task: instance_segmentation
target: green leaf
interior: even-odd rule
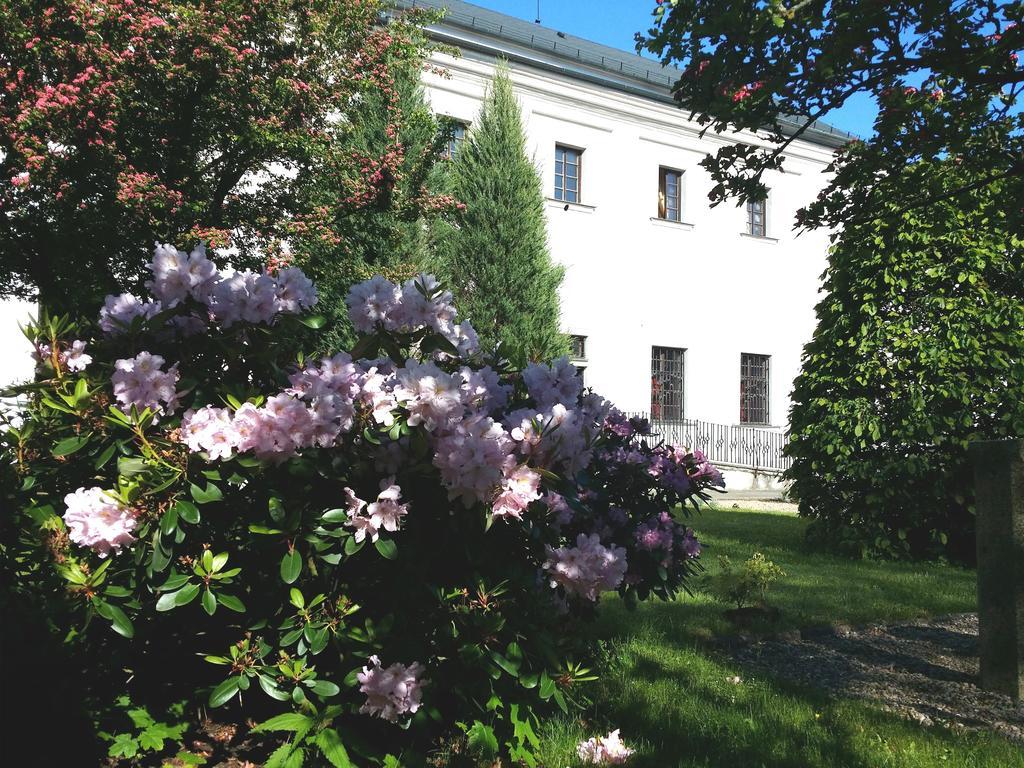
[[[340,687],[335,683],[325,680],[317,680],[311,689],[315,693],[320,696],[327,698],[337,695],[340,691]]]
[[[209,705],[215,708],[222,705],[238,692],[239,688],[239,677],[231,677],[224,681],[215,688],[214,688],[209,697]]]
[[[177,606],[178,591],[163,594],[158,600],[156,606],[156,611],[167,611],[171,610]]]
[[[217,485],[211,482],[207,482],[206,488],[204,489],[193,483],[190,486],[190,493],[197,504],[204,504],[218,501],[223,498],[223,494]]]
[[[111,614],[107,617],[111,620],[114,631],[123,636],[130,639],[134,637],[134,628],[132,623],[122,609],[115,605],[106,602],[107,609]]]
[[[139,745],[137,740],[129,734],[122,733],[116,735],[113,742],[108,749],[108,756],[113,757],[124,757],[129,758],[133,757],[138,753]]]
[[[503,655],[494,650],[490,651],[490,655],[494,662],[503,670],[516,678],[518,675],[519,664],[508,659]]]
[[[314,742],[331,765],[335,768],[354,768],[352,763],[337,731],[332,728],[325,728],[316,735]]]
[[[259,685],[267,695],[277,700],[282,701],[288,700],[288,694],[279,688],[273,680],[266,675],[260,674],[258,678]]]
[[[99,454],[94,462],[94,468],[98,470],[105,466],[113,456],[116,450],[116,443],[111,443]]]
[[[327,511],[323,514],[321,519],[327,522],[343,522],[349,518],[347,510],[342,509],[332,509]]]
[[[350,556],[356,553],[363,547],[365,540],[357,542],[353,536],[345,540],[344,551],[345,555]]]
[[[317,330],[323,328],[326,324],[326,318],[321,315],[304,315],[297,318],[302,324],[312,329]]]
[[[125,477],[130,477],[146,472],[147,466],[145,459],[138,457],[122,457],[118,458],[117,465],[119,474]]]
[[[235,612],[244,613],[246,609],[242,601],[238,598],[234,596],[220,592],[216,594],[217,601],[226,608]]]
[[[394,541],[387,539],[378,539],[375,543],[375,547],[380,554],[387,559],[392,560],[396,559],[397,555],[397,546]]]
[[[276,523],[280,524],[286,517],[286,511],[280,499],[276,497],[271,497],[268,501],[268,510],[272,520]]]
[[[305,607],[304,597],[299,589],[293,587],[290,590],[290,603],[300,610]]]
[[[469,748],[478,755],[489,758],[497,757],[499,747],[497,739],[492,728],[479,721],[475,721],[467,733]]]
[[[197,524],[200,520],[200,513],[198,507],[194,504],[185,500],[179,500],[174,507],[179,518],[190,524]]]
[[[290,550],[282,559],[280,565],[280,575],[285,584],[290,584],[295,582],[301,572],[302,564],[301,556],[297,550]]]
[[[217,605],[217,601],[213,594],[208,588],[203,591],[201,602],[204,609],[210,616],[214,615]]]
[[[310,717],[297,713],[286,713],[273,717],[259,724],[252,729],[252,732],[260,732],[277,731],[294,732],[313,726],[313,721]]]
[[[56,457],[63,457],[74,453],[88,444],[91,435],[80,435],[67,438],[58,442],[52,450],[52,455]]]
[[[200,586],[197,584],[190,584],[175,592],[175,606],[183,606],[193,601],[198,595],[200,591]]]
[[[546,672],[541,672],[540,680],[539,695],[541,699],[546,700],[550,698],[555,693],[556,687],[555,683]]]
[[[164,514],[161,519],[160,524],[161,532],[165,535],[169,535],[173,533],[177,526],[178,516],[176,506],[171,506]]]

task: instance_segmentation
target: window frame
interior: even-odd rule
[[[768,212],[769,208],[768,201],[768,195],[764,199],[760,200],[748,199],[745,206],[746,218],[746,235],[758,238],[768,238]],[[759,233],[756,226],[757,220],[755,213],[757,206],[761,206],[760,229]]]
[[[554,183],[554,199],[560,202],[571,204],[582,204],[582,159],[585,149],[562,143],[556,143],[555,148]],[[575,165],[576,173],[575,177],[576,184],[573,190],[566,185],[566,179],[570,178],[565,172],[567,153],[574,153],[576,162],[569,165]],[[575,194],[575,199],[568,199],[568,192]],[[561,163],[561,172],[558,170]]]
[[[771,426],[771,355],[740,352],[740,381],[739,390],[740,400],[739,423],[743,425],[756,426]],[[751,383],[757,384],[751,392]],[[755,416],[763,416],[763,420],[756,419]],[[756,365],[757,375],[753,372]]]
[[[576,360],[585,361],[587,360],[587,335],[581,334],[574,334],[570,333],[570,359],[574,361]],[[576,352],[576,339],[580,340],[579,348],[581,353],[577,355]]]
[[[455,118],[446,116],[446,119],[450,121],[451,129],[446,146],[442,154],[442,160],[451,161],[455,156],[458,151],[459,147],[466,139],[470,127],[469,123]],[[461,137],[456,133],[461,128]]]
[[[685,420],[686,408],[686,348],[651,345],[651,366],[650,415],[652,421],[680,422]],[[663,382],[670,377],[678,378],[678,389],[664,387]],[[671,360],[672,353],[678,353],[678,360]],[[672,371],[670,366],[677,366],[679,371]],[[660,391],[656,387],[656,382],[663,387]],[[674,393],[675,397],[665,397]]]
[[[658,205],[658,216],[660,220],[683,224],[683,206],[684,202],[683,183],[685,172],[679,169],[667,166],[659,166]],[[676,197],[675,219],[670,216],[671,211],[668,205],[668,180],[670,176],[674,176],[676,181]]]

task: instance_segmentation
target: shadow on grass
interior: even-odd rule
[[[583,723],[565,718],[552,724],[547,734],[544,765],[553,768],[578,765],[573,753],[577,741],[614,726],[638,751],[632,763],[637,768],[691,768],[717,766],[747,768],[925,768],[953,765],[969,768],[1004,768],[1024,765],[1022,752],[1009,742],[991,735],[960,735],[938,728],[927,729],[859,702],[832,699],[815,689],[773,679],[748,679],[736,685],[729,678],[745,673],[709,648],[709,642],[736,631],[722,616],[725,605],[712,594],[719,553],[728,555],[735,565],[760,550],[789,574],[769,594],[769,602],[781,609],[781,620],[769,629],[779,631],[821,624],[887,622],[931,615],[975,610],[974,573],[965,569],[918,564],[849,560],[809,550],[804,540],[805,521],[791,516],[716,509],[690,519],[705,546],[704,559],[709,573],[693,585],[695,594],[667,603],[647,603],[629,611],[618,598],[604,601],[594,633],[611,647],[599,687],[590,693],[595,701]]]

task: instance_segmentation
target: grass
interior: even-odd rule
[[[650,603],[630,612],[617,598],[604,602],[596,630],[605,653],[599,668],[603,680],[590,693],[595,702],[582,717],[557,719],[545,730],[541,764],[549,768],[576,766],[575,747],[579,740],[617,726],[637,753],[631,764],[637,768],[719,767],[742,768],[924,768],[952,766],[959,768],[1024,768],[1024,751],[1006,740],[989,734],[959,735],[938,727],[925,728],[861,702],[831,699],[821,692],[748,674],[708,648],[706,639],[732,631],[721,615],[726,606],[713,596],[707,579],[695,585],[694,594],[670,603]],[[759,550],[789,574],[769,592],[769,603],[782,610],[778,630],[818,624],[879,622],[975,610],[975,577],[973,571],[951,567],[848,560],[806,550],[803,540],[804,521],[789,515],[716,509],[705,513],[693,523],[704,543],[710,577],[718,570],[717,555],[726,553],[737,564]],[[738,686],[727,680],[736,674],[744,678]]]

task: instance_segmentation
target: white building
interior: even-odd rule
[[[794,235],[795,210],[811,201],[825,184],[824,168],[850,135],[821,124],[808,131],[786,151],[785,172],[766,177],[771,191],[766,204],[709,207],[710,178],[699,162],[727,142],[766,143],[753,134],[704,135],[670,97],[670,87],[682,73],[640,57],[456,0],[407,0],[399,6],[448,7],[444,20],[430,29],[436,40],[460,48],[462,56],[435,55],[435,62],[448,70],[450,78],[425,74],[426,93],[434,111],[472,126],[499,58],[507,60],[525,121],[528,143],[545,186],[551,256],[567,268],[561,295],[563,329],[576,338],[576,354],[589,384],[626,411],[647,412],[666,420],[694,419],[714,423],[734,441],[740,425],[785,431],[792,383],[799,369],[802,347],[813,334],[820,276],[824,269],[829,237],[822,231]]]

